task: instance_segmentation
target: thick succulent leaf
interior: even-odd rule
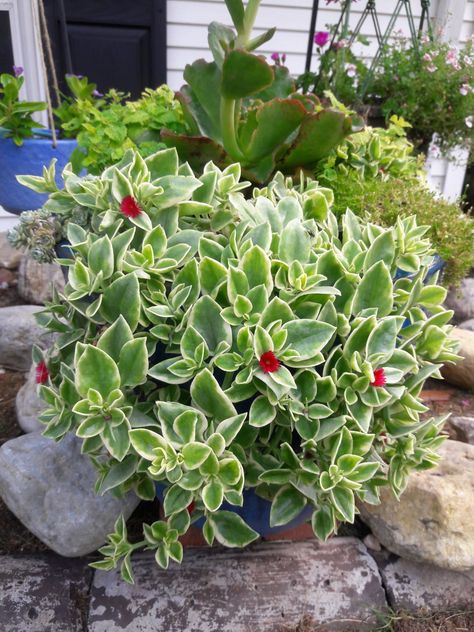
[[[203,296],[198,300],[193,309],[189,322],[201,335],[205,340],[208,347],[211,352],[215,350],[220,343],[225,342],[230,346],[232,342],[232,332],[231,328],[221,315],[222,309],[210,296]]]
[[[334,148],[338,146],[351,131],[350,119],[344,113],[331,110],[323,110],[317,113],[307,115],[301,126],[299,133],[282,163],[285,169],[291,169],[299,167],[310,167],[330,153]]]
[[[287,67],[283,66],[276,66],[273,68],[274,74],[274,80],[272,84],[263,90],[253,95],[246,103],[251,106],[253,100],[266,102],[276,98],[280,98],[284,99],[295,93],[295,83]],[[301,101],[300,96],[304,95],[295,95],[291,98],[295,98]],[[310,111],[314,110],[313,106]]]
[[[224,97],[228,99],[239,99],[247,97],[271,85],[274,79],[274,75],[272,67],[268,65],[264,58],[247,52],[243,50],[234,50],[229,53],[224,62],[222,70],[222,77],[221,92]],[[211,91],[213,86],[208,86],[207,90]]]
[[[378,310],[378,316],[382,317],[387,315],[391,312],[393,304],[393,283],[388,269],[384,262],[380,260],[371,267],[363,277],[354,295],[352,306],[352,312],[355,316],[363,310],[373,308]]]
[[[188,64],[185,68],[183,75],[185,80],[191,88],[190,92],[183,94],[188,103],[188,107],[195,117],[201,130],[202,134],[218,141],[221,139],[220,122],[220,95],[221,73],[215,62],[209,63],[202,59],[198,59],[192,64]],[[206,114],[206,119],[199,117],[199,109]]]
[[[208,369],[205,369],[195,377],[191,386],[191,395],[194,401],[201,410],[206,414],[220,421],[236,416],[237,412],[229,398],[223,391],[215,378]]]
[[[230,49],[236,38],[235,32],[230,28],[217,22],[210,22],[208,29],[208,39],[209,47],[212,53],[215,62],[220,69],[222,67],[226,54]]]
[[[227,155],[222,146],[210,138],[203,136],[191,136],[176,134],[170,130],[162,129],[161,134],[163,142],[169,147],[175,147],[182,161],[188,162],[193,169],[200,170],[209,162],[213,162],[216,164],[221,165],[227,162]]]
[[[249,527],[239,515],[233,512],[227,511],[219,511],[209,517],[209,521],[214,530],[214,534],[219,543],[228,547],[244,547],[259,538],[259,534]]]
[[[246,147],[242,147],[247,160],[251,162],[256,161],[274,152],[296,130],[303,120],[306,114],[303,106],[297,100],[285,99],[275,99],[262,105],[256,112],[256,127]]]
[[[127,322],[133,332],[136,329],[140,314],[140,292],[138,279],[134,273],[117,278],[106,290],[103,295],[103,300],[100,309],[101,314],[107,321],[112,323],[122,315]]]
[[[94,346],[88,345],[80,357],[77,364],[75,385],[77,390],[83,397],[87,396],[89,389],[93,389],[99,392],[103,397],[107,397],[111,391],[120,387],[120,375],[119,370],[115,362],[108,354]]]
[[[230,14],[233,22],[238,31],[242,30],[244,23],[245,12],[243,2],[242,0],[225,0],[225,3]]]

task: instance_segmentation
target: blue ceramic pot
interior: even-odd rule
[[[42,175],[42,166],[48,166],[53,158],[57,158],[56,169],[56,179],[58,186],[62,186],[61,172],[69,161],[72,152],[77,146],[77,141],[73,139],[58,140],[56,148],[52,147],[51,134],[48,130],[40,130],[42,138],[25,139],[22,146],[16,146],[12,140],[4,137],[4,133],[0,128],[0,205],[10,212],[18,215],[24,211],[40,209],[48,198],[48,194],[40,194],[33,191],[17,182],[16,175]]]
[[[437,272],[441,271],[445,266],[445,262],[439,255],[435,254],[433,257],[433,260],[426,277],[425,282],[428,283],[433,275]],[[397,280],[401,278],[411,278],[414,274],[397,269],[393,280]]]
[[[270,516],[271,502],[259,497],[252,488],[243,491],[244,502],[242,507],[238,507],[225,502],[222,504],[221,509],[233,512],[237,514],[253,529],[263,537],[283,532],[307,522],[311,517],[313,508],[310,506],[305,507],[301,513],[289,523],[278,527],[270,527]],[[162,501],[166,487],[162,483],[157,483],[156,487],[158,500]],[[205,519],[202,518],[192,524],[202,529]]]

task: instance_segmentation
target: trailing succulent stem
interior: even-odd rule
[[[315,95],[303,95],[297,93],[287,68],[280,66],[270,66],[263,57],[251,52],[273,37],[274,28],[252,39],[252,32],[260,1],[250,0],[244,9],[243,0],[225,0],[236,30],[215,22],[209,25],[209,43],[214,59],[211,64],[201,59],[186,67],[184,77],[187,83],[177,96],[181,103],[192,135],[176,134],[169,130],[162,130],[162,138],[167,145],[177,147],[181,157],[199,170],[211,159],[222,167],[238,160],[242,165],[244,174],[255,183],[266,183],[277,169],[292,173],[301,170],[310,170],[348,135],[359,128],[359,120],[333,102],[330,108],[324,107]]]

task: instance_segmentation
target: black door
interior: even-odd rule
[[[9,12],[5,10],[0,10],[0,73],[12,73],[13,61],[13,55],[10,25]]]
[[[155,87],[166,81],[166,0],[44,0],[60,87],[64,89],[64,75],[68,72],[86,76],[96,83],[101,92],[113,88],[130,93],[136,99],[145,87]]]

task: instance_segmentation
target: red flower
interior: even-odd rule
[[[269,373],[276,372],[280,366],[280,362],[272,351],[268,351],[263,353],[259,360],[259,364],[261,368],[265,373]]]
[[[193,501],[187,506],[187,510],[190,515],[194,510],[195,506],[195,502]]]
[[[43,384],[47,382],[49,376],[49,372],[47,367],[44,361],[40,361],[36,367],[35,373],[36,381],[37,384]]]
[[[132,196],[127,196],[122,199],[120,205],[120,209],[123,214],[128,217],[132,218],[136,217],[142,213],[142,209],[137,202]]]
[[[373,382],[370,383],[371,386],[380,387],[381,387],[385,386],[386,382],[386,378],[385,373],[383,368],[379,368],[381,369],[376,369],[374,372],[374,378]]]

